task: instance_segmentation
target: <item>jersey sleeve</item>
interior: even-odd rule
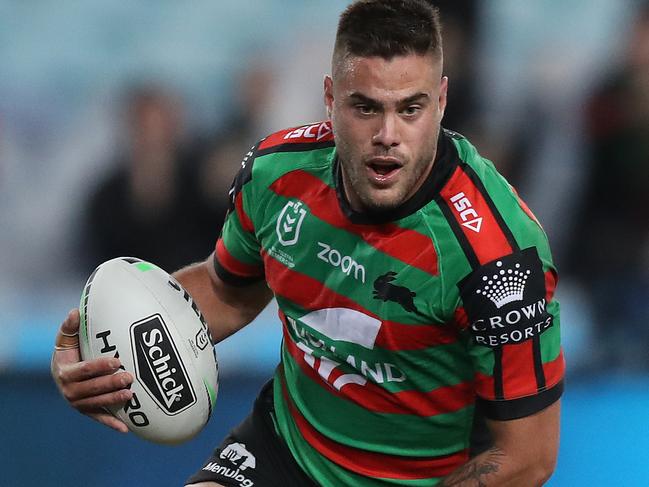
[[[533,246],[501,257],[478,267],[458,284],[463,310],[466,315],[467,346],[474,368],[478,403],[488,418],[499,420],[515,419],[531,415],[554,403],[562,395],[564,364],[560,341],[560,324],[559,303],[553,298],[557,275],[551,263],[541,259],[538,248]]]
[[[244,286],[260,280],[264,278],[263,262],[260,253],[260,245],[255,235],[254,216],[256,206],[255,201],[255,195],[252,178],[252,170],[257,146],[254,146],[246,155],[229,191],[230,205],[221,233],[216,243],[214,264],[217,275],[226,283],[236,286]]]
[[[453,285],[447,288],[448,303],[453,307],[454,321],[459,327],[473,368],[477,405],[486,417],[497,420],[509,420],[532,415],[557,401],[563,392],[564,363],[560,340],[560,321],[559,304],[554,298],[557,276],[546,234],[537,220],[512,187],[497,171],[491,162],[480,156],[475,148],[462,136],[450,133],[458,161],[456,168],[441,191],[438,200],[463,257],[454,263],[454,267],[445,271]]]

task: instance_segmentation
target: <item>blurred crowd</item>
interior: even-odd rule
[[[505,174],[536,212],[549,234],[562,281],[563,326],[569,364],[573,373],[593,373],[601,369],[649,371],[649,2],[582,2],[574,12],[560,2],[538,2],[544,10],[551,4],[567,18],[597,3],[605,16],[614,10],[621,25],[609,24],[605,43],[584,36],[583,44],[593,46],[594,55],[560,45],[548,24],[557,25],[561,19],[547,12],[541,21],[523,10],[519,2],[479,2],[475,0],[438,0],[444,24],[446,74],[450,77],[449,102],[443,126],[465,134]],[[63,207],[73,224],[60,235],[44,237],[23,221],[34,215],[33,225],[46,224],[48,199],[39,197],[36,183],[15,176],[22,173],[10,162],[18,160],[10,131],[4,129],[1,110],[9,105],[0,101],[0,162],[0,220],[5,236],[0,235],[0,251],[6,260],[0,271],[13,270],[8,256],[20,251],[22,240],[7,232],[27,232],[26,249],[65,248],[52,253],[57,276],[66,269],[74,279],[87,274],[100,262],[119,255],[133,255],[155,262],[169,271],[206,257],[212,250],[227,209],[227,190],[244,154],[264,133],[284,127],[278,123],[298,125],[322,118],[320,87],[304,77],[305,70],[315,71],[316,79],[328,70],[330,39],[298,31],[299,38],[278,61],[256,53],[242,60],[229,82],[230,89],[219,91],[221,111],[206,123],[193,123],[191,95],[152,76],[119,88],[109,105],[117,108],[115,137],[87,156],[90,170],[84,178],[84,191],[74,196],[74,203]],[[18,192],[33,191],[34,210],[20,210]],[[303,109],[296,120],[284,120],[276,114],[294,104]],[[52,168],[35,171],[39,178],[55,177],[65,169]],[[524,49],[526,39],[535,35],[544,40],[534,49]],[[33,152],[30,159],[45,162],[49,154]],[[506,57],[499,42],[511,43]]]
[[[271,109],[269,97],[275,91],[269,87],[277,79],[270,67],[257,59],[238,73],[230,109],[221,116],[219,128],[202,133],[189,133],[183,125],[185,108],[177,94],[152,82],[127,88],[120,101],[122,127],[126,135],[111,164],[113,170],[98,181],[83,209],[80,242],[81,264],[88,270],[110,258],[123,255],[135,255],[171,270],[204,258],[211,250],[220,231],[228,205],[227,195],[230,183],[247,149],[265,134],[262,125],[266,110]],[[445,125],[464,132],[477,110],[472,55],[476,32],[476,0],[438,0],[445,22],[448,75],[453,81]],[[297,125],[316,120],[294,120]],[[317,91],[306,96],[318,99]]]
[[[584,175],[584,189],[566,263],[567,270],[573,273],[590,295],[595,318],[596,342],[604,345],[599,350],[598,364],[603,367],[620,366],[649,368],[649,3],[639,9],[620,59],[620,63],[596,85],[584,104],[584,156],[587,163]]]

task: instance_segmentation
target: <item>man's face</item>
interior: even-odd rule
[[[441,76],[441,61],[435,61],[432,56],[413,55],[395,56],[388,61],[380,57],[348,57],[335,65],[333,78],[325,77],[325,103],[332,122],[343,177],[344,189],[352,208],[358,211],[372,211],[392,209],[404,202],[418,190],[432,168],[440,125],[446,104],[448,79]]]

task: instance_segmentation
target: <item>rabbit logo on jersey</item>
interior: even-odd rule
[[[234,466],[231,468],[218,462],[209,462],[202,470],[209,471],[239,482],[240,487],[252,487],[255,483],[247,477],[242,472],[248,469],[255,469],[256,465],[256,458],[251,452],[247,450],[246,445],[242,443],[235,442],[230,444],[223,449],[219,456],[219,460],[226,460]]]

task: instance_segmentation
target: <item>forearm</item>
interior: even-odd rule
[[[211,257],[207,261],[188,266],[172,274],[190,294],[197,304],[207,322],[214,341],[218,342],[229,336],[243,327],[255,318],[259,312],[263,309],[271,298],[271,294],[264,283],[254,284],[244,289],[233,289],[223,283],[212,271],[213,262]]]
[[[504,421],[499,421],[487,419],[487,424],[494,440],[494,447],[477,456],[448,476],[438,485],[442,487],[532,487],[544,485],[555,469],[559,444],[560,400],[555,403],[538,412],[526,417]]]
[[[540,466],[535,464],[525,465],[499,447],[495,446],[475,457],[446,477],[439,483],[439,487],[490,487],[494,486],[503,487],[531,487],[543,485],[552,472],[547,472]]]

